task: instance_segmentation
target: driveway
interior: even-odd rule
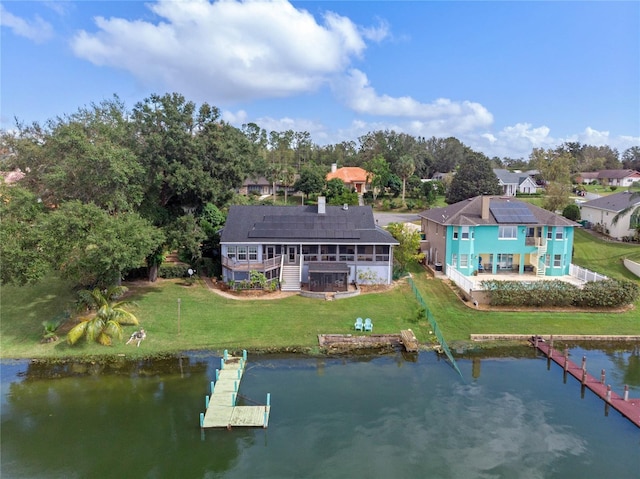
[[[374,212],[374,217],[376,221],[379,226],[385,226],[391,223],[401,223],[412,222],[420,220],[419,216],[415,213],[382,213]]]

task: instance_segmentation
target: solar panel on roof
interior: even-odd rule
[[[537,223],[537,220],[531,212],[526,204],[506,202],[490,202],[490,211],[493,215],[498,223],[520,224]]]

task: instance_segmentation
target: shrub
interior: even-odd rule
[[[189,266],[181,264],[164,264],[159,267],[158,272],[158,276],[165,279],[178,278],[182,278],[188,275]]]
[[[572,221],[577,221],[581,219],[580,208],[575,204],[568,204],[564,209],[562,213],[562,216]]]
[[[609,279],[607,280],[587,283],[579,292],[575,301],[576,306],[596,308],[609,307],[618,307],[627,305],[635,302],[640,293],[640,289],[637,284],[627,280],[621,280]]]

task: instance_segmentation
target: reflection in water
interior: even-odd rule
[[[250,357],[240,393],[248,401],[271,391],[272,403],[269,429],[200,430],[197,420],[220,359],[200,354],[156,361],[120,362],[103,366],[77,364],[2,366],[2,476],[15,478],[60,477],[240,478],[427,478],[539,478],[630,477],[640,468],[637,429],[614,411],[604,418],[601,401],[588,396],[580,401],[578,384],[562,384],[562,370],[547,371],[540,359],[484,359],[480,376],[480,358],[458,362],[468,383],[435,354],[423,353],[407,362],[400,353],[391,356],[346,358]],[[615,370],[618,359],[612,358],[606,367]],[[620,364],[630,364],[625,356]]]

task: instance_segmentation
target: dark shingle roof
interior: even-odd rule
[[[441,208],[436,208],[419,213],[419,216],[443,225],[470,226],[504,224],[529,224],[553,226],[578,226],[576,223],[561,216],[528,203],[511,198],[495,197],[490,197],[490,211],[487,219],[482,219],[482,195]],[[508,216],[496,218],[493,213],[504,209],[506,204],[518,205],[517,209],[522,209],[521,214],[513,216],[511,221]],[[525,209],[529,214],[524,213]]]
[[[386,230],[376,226],[372,209],[368,206],[350,206],[346,209],[336,206],[325,206],[325,214],[319,214],[317,206],[231,206],[221,237],[221,243],[319,243],[382,244],[399,244]]]
[[[632,200],[632,194],[627,191],[605,196],[589,201],[582,203],[581,207],[585,206],[600,209],[617,213],[630,206],[640,204],[640,197],[635,196]]]

